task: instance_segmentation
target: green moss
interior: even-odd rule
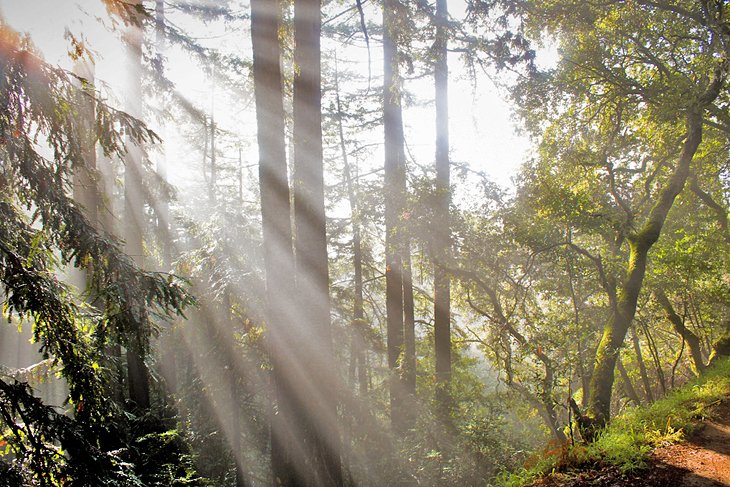
[[[715,364],[699,378],[672,392],[666,397],[647,407],[631,409],[613,419],[611,423],[600,435],[596,441],[588,445],[569,448],[559,454],[546,457],[529,469],[511,473],[506,473],[499,477],[494,485],[508,487],[523,485],[543,475],[560,471],[566,472],[579,471],[583,466],[612,465],[624,472],[638,471],[646,467],[649,456],[653,448],[681,441],[696,428],[701,420],[712,416],[712,407],[730,395],[730,359],[723,359]]]

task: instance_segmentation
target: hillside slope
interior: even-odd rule
[[[581,486],[730,486],[730,358],[718,362],[700,378],[672,392],[666,397],[647,407],[632,409],[615,418],[597,441],[588,445],[569,447],[542,461],[537,467],[503,477],[496,485],[505,486],[558,487]]]

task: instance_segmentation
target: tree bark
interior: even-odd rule
[[[655,290],[654,294],[658,302],[665,312],[667,317],[672,324],[674,329],[688,344],[692,361],[692,371],[698,376],[703,372],[706,367],[703,360],[700,342],[698,337],[690,330],[685,326],[684,321],[675,311],[664,290]]]
[[[677,196],[682,190],[688,177],[691,163],[702,139],[702,115],[706,104],[715,99],[720,88],[717,79],[710,87],[715,93],[707,96],[710,100],[698,106],[691,107],[686,119],[687,135],[679,159],[669,180],[662,189],[643,226],[637,233],[629,237],[629,259],[625,278],[619,289],[616,309],[606,325],[596,355],[596,361],[591,381],[592,394],[589,403],[588,414],[600,424],[606,424],[610,417],[610,405],[616,360],[626,334],[634,318],[638,299],[643,283],[649,251],[658,239],[667,216]]]
[[[297,389],[297,402],[303,407],[301,420],[305,435],[302,447],[306,450],[308,467],[306,481],[308,485],[333,486],[342,485],[337,408],[338,377],[336,373],[330,320],[329,282],[324,193],[324,168],[322,148],[321,109],[321,58],[320,47],[321,13],[320,0],[294,0],[295,58],[296,67],[293,85],[294,204],[296,281],[300,321],[299,334],[300,367],[305,368],[310,387]]]
[[[143,237],[146,220],[144,206],[145,202],[142,175],[142,150],[128,137],[124,177],[125,213],[125,252],[141,267],[144,263]],[[144,330],[138,328],[132,337],[128,337],[127,350],[129,396],[132,402],[142,409],[148,409],[150,405],[150,386],[149,372],[145,363],[147,337]],[[129,81],[129,91],[127,95],[127,112],[138,119],[142,119],[142,92],[141,88],[143,31],[141,25],[130,25],[125,34]],[[136,308],[132,311],[139,323],[147,323],[148,317],[144,303],[131,303]],[[136,0],[132,3],[141,6],[141,0]]]
[[[447,27],[448,15],[447,0],[436,0],[436,38],[434,48],[435,60],[434,67],[436,118],[436,152],[435,156],[436,172],[436,198],[434,212],[434,254],[438,260],[443,262],[448,260],[451,237],[449,212],[450,200],[450,180],[448,102],[448,65],[447,56],[448,40]],[[445,269],[437,265],[434,269],[434,325],[437,397],[444,418],[448,416],[450,405],[451,356],[450,297],[450,278]]]
[[[391,374],[390,383],[390,396],[391,422],[394,430],[401,432],[406,429],[405,385],[399,367],[404,350],[403,265],[403,253],[404,241],[402,227],[402,219],[405,206],[405,193],[406,179],[401,98],[402,81],[399,72],[399,57],[396,39],[397,12],[398,0],[384,0],[383,10],[384,88],[384,151],[385,155],[384,168],[385,217],[386,235],[385,251],[386,255],[386,307],[388,366]]]
[[[620,373],[624,390],[629,398],[631,400],[637,405],[641,405],[642,402],[632,383],[620,357],[617,360],[617,367]]]
[[[285,122],[280,65],[280,48],[278,34],[281,15],[279,2],[275,0],[251,0],[251,27],[253,58],[253,74],[256,111],[263,240],[266,281],[266,307],[267,343],[272,364],[272,376],[277,414],[271,414],[271,462],[274,481],[280,485],[297,485],[298,473],[297,466],[306,464],[296,448],[298,437],[296,433],[299,427],[292,414],[294,405],[289,400],[293,386],[287,374],[287,366],[291,365],[288,353],[288,324],[291,314],[287,307],[286,299],[295,294],[292,279],[294,271],[290,214],[290,197],[288,181],[285,142]]]

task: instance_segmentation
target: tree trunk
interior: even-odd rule
[[[73,179],[73,199],[82,206],[89,221],[97,227],[99,223],[99,209],[101,205],[99,188],[97,181],[97,166],[95,140],[93,135],[95,130],[95,116],[94,87],[95,68],[93,63],[80,60],[74,64],[73,73],[86,81],[79,83],[79,99],[78,108],[80,125],[82,129],[80,144],[82,148],[83,167],[76,165]]]
[[[159,369],[164,380],[165,390],[170,397],[176,394],[178,386],[176,345],[175,341],[176,327],[175,322],[170,322],[161,331],[159,339],[160,358]],[[161,254],[163,272],[171,272],[175,245],[170,229],[170,218],[169,199],[164,196],[154,203],[157,228],[157,238]],[[165,0],[155,0],[156,57],[154,64],[156,75],[162,79],[165,75],[164,64],[166,19],[165,18]],[[168,174],[166,156],[164,152],[157,157],[156,173],[161,180],[167,182]],[[160,134],[165,141],[164,134]]]
[[[664,223],[676,197],[682,190],[688,177],[691,162],[702,139],[702,116],[705,105],[717,97],[721,82],[714,82],[710,85],[714,92],[702,97],[710,99],[703,105],[692,107],[687,115],[687,135],[678,161],[670,178],[660,191],[657,200],[651,210],[645,223],[639,232],[629,237],[630,252],[626,276],[619,289],[616,309],[604,328],[603,335],[596,353],[596,361],[591,381],[592,394],[589,403],[588,414],[600,424],[606,424],[610,417],[610,405],[616,360],[626,334],[634,318],[638,299],[643,283],[649,250],[658,239]]]
[[[211,104],[210,127],[210,177],[208,183],[208,196],[210,202],[214,207],[217,199],[217,176],[216,141],[215,103],[215,76],[214,67],[211,67]]]
[[[642,402],[632,383],[626,370],[619,356],[617,359],[617,367],[620,373],[624,390],[629,398],[631,400],[637,405],[641,405]]]
[[[590,398],[590,378],[585,361],[585,347],[583,333],[581,329],[580,312],[576,290],[573,282],[575,278],[571,254],[566,254],[566,264],[569,281],[569,286],[573,311],[573,321],[578,335],[576,340],[577,354],[576,372],[580,378],[582,391],[581,406],[585,408]]]
[[[637,359],[637,361],[646,399],[650,403],[654,401],[653,392],[652,393],[651,383],[649,379],[647,370],[641,349],[640,342],[635,330],[632,330],[631,336],[634,349]]]
[[[717,358],[730,356],[730,319],[726,319],[723,324],[724,331],[721,335],[712,345],[712,349],[708,361],[708,367],[712,365]]]
[[[399,57],[396,38],[398,0],[385,0],[383,7],[384,91],[384,139],[385,167],[384,182],[386,241],[385,245],[386,261],[386,301],[388,366],[391,373],[390,392],[391,422],[394,430],[401,432],[406,429],[405,385],[399,367],[404,350],[403,265],[403,252],[404,242],[402,224],[402,219],[405,206],[405,194],[406,178],[401,99],[402,82],[399,73]]]
[[[308,454],[307,463],[312,472],[307,472],[307,485],[334,486],[342,484],[337,408],[338,377],[336,373],[330,321],[329,279],[324,194],[324,171],[322,145],[321,110],[321,58],[320,47],[321,13],[320,0],[294,0],[295,58],[296,67],[293,85],[294,203],[296,280],[300,322],[299,331],[300,367],[306,369],[309,391],[300,386],[296,391],[299,395],[297,402],[301,404],[305,437],[302,446]]]
[[[451,238],[449,213],[450,197],[449,127],[448,122],[448,72],[447,51],[448,43],[447,24],[448,18],[447,0],[436,0],[436,30],[434,75],[435,79],[436,131],[436,153],[435,157],[436,171],[436,198],[434,212],[434,254],[437,260],[444,262],[448,260]],[[444,267],[436,265],[434,269],[434,325],[437,392],[437,399],[445,418],[448,414],[450,398],[451,358],[450,300],[450,279]]]
[[[698,376],[704,371],[705,365],[702,357],[702,353],[699,338],[690,330],[686,327],[683,320],[675,311],[671,303],[663,290],[656,290],[654,294],[658,302],[665,312],[669,320],[672,324],[675,330],[688,344],[692,361],[692,371]]]
[[[287,375],[288,356],[287,343],[288,330],[287,326],[291,313],[287,308],[286,299],[295,294],[292,279],[294,270],[290,213],[290,204],[285,143],[285,126],[280,65],[279,22],[281,15],[279,2],[275,0],[251,0],[251,28],[253,55],[253,74],[257,124],[257,137],[259,153],[259,176],[266,285],[267,342],[271,361],[275,400],[278,404],[278,413],[271,417],[271,458],[274,481],[280,485],[297,485],[297,466],[304,463],[296,450],[297,438],[291,403],[288,399],[292,388]]]
[[[667,389],[665,375],[662,367],[658,349],[648,326],[642,321],[641,325],[642,325],[651,357],[654,364],[662,396],[666,395]]]
[[[243,387],[241,387],[242,373],[237,353],[231,297],[232,291],[228,286],[223,295],[222,328],[218,334],[223,351],[223,361],[226,368],[227,383],[231,414],[231,420],[230,429],[232,437],[230,441],[231,452],[234,460],[235,476],[235,487],[243,487],[247,486],[243,452],[241,446],[241,440],[242,432],[240,420],[241,416],[240,399]]]
[[[416,394],[416,374],[417,370],[416,355],[415,318],[415,311],[410,250],[410,238],[403,236],[406,241],[405,252],[402,257],[403,267],[403,300],[404,322],[404,346],[402,364],[402,373],[405,390],[409,403],[412,404]],[[406,420],[409,427],[412,425],[414,419],[411,413],[414,411],[409,406]]]
[[[347,188],[353,234],[352,246],[354,275],[353,279],[354,289],[351,354],[352,368],[352,381],[357,377],[360,395],[366,394],[368,389],[367,376],[367,368],[365,362],[366,349],[365,344],[365,332],[368,325],[364,316],[363,273],[363,255],[362,248],[360,212],[358,195],[353,178],[353,173],[349,159],[345,140],[343,123],[342,119],[344,115],[341,102],[339,87],[339,75],[336,54],[335,57],[335,69],[334,78],[337,114],[338,130],[344,177]]]
[[[144,205],[145,201],[144,197],[142,175],[142,150],[128,137],[127,144],[127,153],[125,159],[124,187],[125,201],[125,252],[140,266],[144,265],[143,237],[146,220]],[[131,400],[138,408],[147,409],[150,405],[150,386],[149,372],[145,363],[147,337],[144,330],[138,329],[134,336],[128,337],[127,350],[129,395]],[[138,119],[142,119],[142,92],[141,88],[143,32],[141,26],[129,26],[125,34],[129,79],[129,91],[127,97],[127,112]],[[149,319],[144,303],[131,303],[136,309],[132,311],[139,322],[144,323]],[[132,3],[141,6],[141,0],[136,0]]]

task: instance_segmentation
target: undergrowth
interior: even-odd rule
[[[730,358],[719,361],[699,378],[677,389],[649,406],[633,408],[614,418],[610,424],[593,443],[554,450],[540,459],[532,466],[518,472],[504,473],[498,477],[493,485],[501,487],[519,487],[549,473],[577,471],[585,467],[614,466],[624,473],[634,472],[647,467],[649,455],[654,448],[680,442],[696,428],[701,420],[711,417],[713,407],[730,395]]]

